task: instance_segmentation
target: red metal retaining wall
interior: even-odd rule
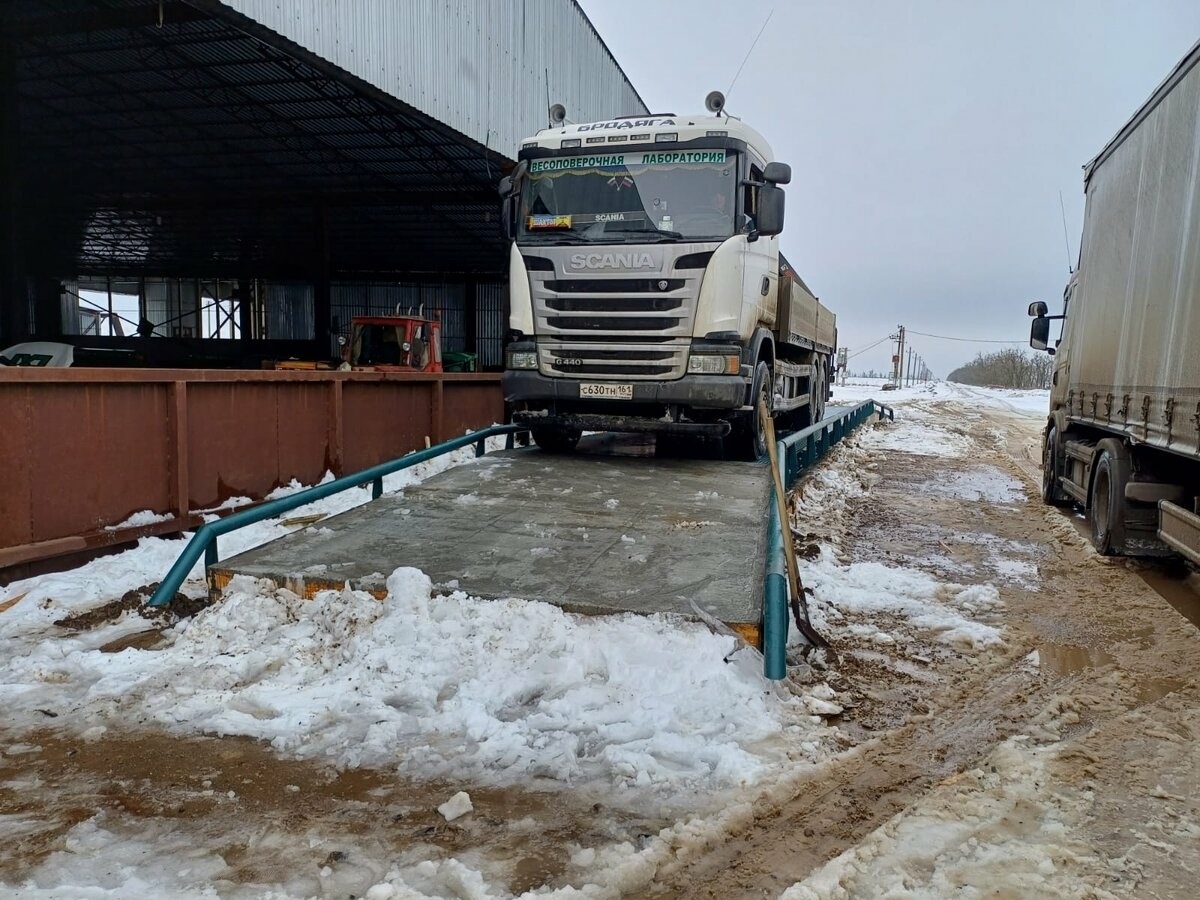
[[[46,369],[0,368],[0,584],[24,573],[30,563],[125,542],[144,535],[176,532],[198,524],[191,510],[213,507],[234,496],[259,498],[292,479],[313,484],[328,470],[342,476],[466,431],[505,420],[499,374],[402,375],[355,372]],[[175,516],[169,521],[138,529],[105,530],[144,509]]]

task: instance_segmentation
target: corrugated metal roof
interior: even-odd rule
[[[452,127],[477,142],[514,159],[519,142],[547,124],[547,103],[564,103],[572,120],[588,121],[648,113],[647,108],[578,4],[571,0],[402,0],[221,0],[228,6],[377,88]]]

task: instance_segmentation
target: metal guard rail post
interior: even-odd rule
[[[780,512],[772,495],[768,524],[768,549],[764,581],[763,638],[764,677],[773,680],[786,678],[786,649],[789,626],[788,611],[788,582],[783,540],[791,538],[790,526],[786,525],[786,510]],[[873,415],[894,422],[894,409],[870,399],[836,416],[782,438],[776,443],[785,487],[790,488],[804,470],[812,466],[838,442]]]
[[[268,501],[257,506],[205,524],[197,529],[150,599],[149,606],[156,607],[169,603],[186,579],[188,574],[203,554],[206,567],[218,561],[217,538],[242,527],[275,517],[317,500],[370,483],[372,487],[372,499],[378,499],[383,494],[383,480],[386,476],[437,457],[474,444],[477,458],[486,451],[486,439],[506,435],[506,449],[513,449],[515,434],[529,430],[518,425],[497,425],[464,435],[394,460],[309,488],[288,496]]]

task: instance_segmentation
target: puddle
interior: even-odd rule
[[[1102,649],[1068,644],[1047,643],[1039,646],[1038,651],[1042,669],[1060,676],[1070,675],[1091,668],[1096,668],[1114,662],[1114,657]]]
[[[1181,567],[1169,566],[1148,567],[1139,573],[1143,581],[1170,604],[1174,609],[1186,618],[1194,625],[1200,627],[1200,574],[1189,573]]]
[[[1144,704],[1153,702],[1184,687],[1188,683],[1182,680],[1166,678],[1139,682],[1137,693],[1137,697],[1140,703]]]

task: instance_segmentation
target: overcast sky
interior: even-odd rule
[[[581,4],[653,112],[700,113],[708,90],[726,90],[768,13],[771,21],[729,95],[728,109],[764,134],[778,159],[793,166],[782,249],[813,289],[838,315],[841,343],[855,352],[905,323],[911,330],[959,337],[1027,341],[1026,304],[1037,298],[1059,307],[1068,269],[1058,191],[1062,191],[1072,255],[1077,256],[1083,216],[1082,165],[1097,153],[1200,37],[1200,1],[1148,0],[1141,2],[884,2],[799,3],[786,0],[583,0]],[[940,376],[980,352],[1000,346],[938,340],[913,334],[910,343]],[[887,342],[851,360],[853,370],[889,366]]]

